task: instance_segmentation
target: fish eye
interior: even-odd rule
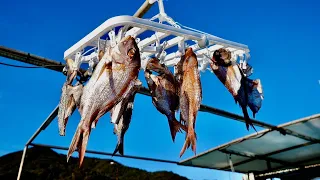
[[[131,58],[133,58],[134,55],[136,51],[134,48],[130,48],[128,52],[127,51],[127,55]]]

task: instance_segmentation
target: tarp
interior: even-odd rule
[[[267,129],[230,142],[197,155],[191,158],[181,161],[179,164],[187,166],[199,167],[230,171],[232,165],[235,172],[246,173],[252,172],[258,174],[289,168],[293,168],[320,163],[320,114],[318,114],[277,126],[286,130],[291,133],[282,136],[279,131]]]

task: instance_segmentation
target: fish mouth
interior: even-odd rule
[[[146,70],[148,72],[153,71],[159,73],[164,73],[165,71],[165,65],[160,63],[159,59],[155,58],[151,58],[147,63]]]
[[[229,66],[231,62],[231,52],[223,48],[219,48],[221,49],[216,50],[213,55],[212,60],[214,62],[221,66]]]

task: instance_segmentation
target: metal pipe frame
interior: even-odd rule
[[[282,149],[272,152],[268,153],[263,155],[263,157],[267,157],[280,153],[288,151],[302,147],[312,145],[316,143],[314,142],[309,142],[302,144]],[[247,163],[254,160],[259,159],[259,157],[254,157],[237,163],[235,163],[233,165],[234,167],[239,165]],[[227,166],[225,167],[218,170],[225,170],[229,169],[229,166]],[[271,167],[270,170],[272,170]]]
[[[27,151],[27,150],[29,146],[36,137],[43,131],[48,127],[58,114],[58,106],[56,106],[56,107],[50,114],[47,118],[40,126],[36,131],[30,138],[25,145],[23,152],[23,153],[19,169],[18,173],[17,180],[20,180],[21,175],[23,167],[24,161]]]
[[[113,155],[113,156],[125,158],[134,159],[150,161],[166,163],[176,164],[179,162],[177,161],[168,160],[152,158],[144,157],[129,155],[120,155],[117,154]],[[45,144],[42,144],[30,143],[31,146],[38,147],[45,147],[54,149],[63,150],[69,151],[67,150],[70,148],[65,147],[49,145]],[[86,150],[86,153],[95,154],[103,155],[112,156],[113,153],[102,152],[100,151]]]

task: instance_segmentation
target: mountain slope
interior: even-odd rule
[[[149,172],[140,169],[128,167],[120,164],[112,160],[92,158],[85,158],[83,165],[80,169],[78,163],[78,159],[71,157],[68,164],[66,161],[66,155],[59,154],[49,148],[37,147],[28,149],[26,158],[25,160],[21,178],[23,180],[27,179],[38,180],[50,179],[51,180],[76,180],[80,179],[87,180],[113,180],[117,178],[125,180],[133,180],[137,179],[142,180],[187,180],[187,178],[178,175],[171,172],[162,171],[156,172]],[[0,157],[0,179],[10,180],[15,178],[16,180],[22,154],[22,150],[17,152],[11,153]],[[114,165],[109,163],[114,162]]]

